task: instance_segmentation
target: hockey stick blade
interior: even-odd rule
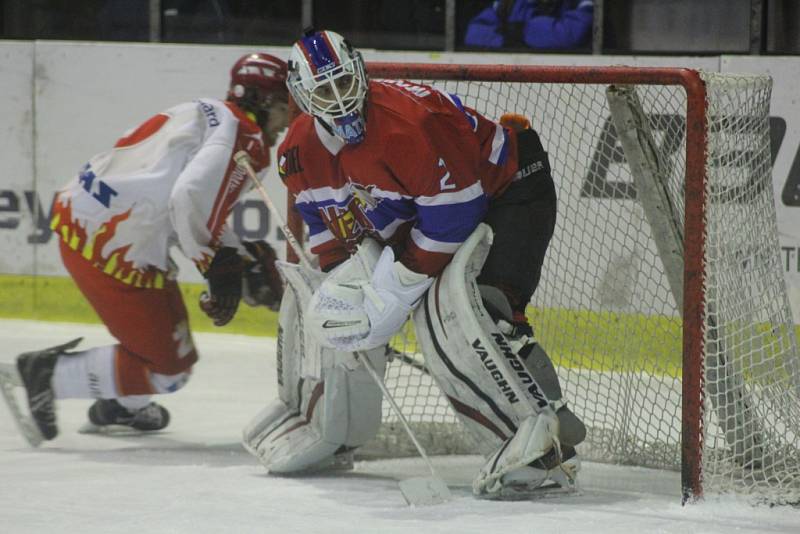
[[[22,387],[22,382],[14,364],[0,363],[0,391],[19,431],[31,447],[37,447],[42,443],[43,438],[35,422],[31,416],[26,414],[20,406],[14,394],[15,387]]]
[[[452,499],[452,495],[448,487],[442,479],[437,477],[413,477],[399,481],[399,486],[402,494],[409,505],[420,506],[426,506],[438,504],[448,501]]]
[[[417,439],[408,422],[382,380],[378,375],[368,357],[363,352],[357,351],[356,356],[381,390],[385,400],[389,403],[393,411],[400,421],[431,473],[431,477],[416,477],[404,480],[399,483],[402,494],[409,505],[431,505],[441,503],[450,500],[452,496],[446,484],[437,474],[435,469],[423,447]]]

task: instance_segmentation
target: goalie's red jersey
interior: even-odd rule
[[[368,235],[395,246],[401,261],[412,270],[430,275],[437,275],[486,214],[489,200],[503,191],[514,178],[517,171],[516,137],[514,133],[463,105],[457,97],[427,86],[401,81],[372,82],[369,86],[365,141],[355,145],[347,145],[309,115],[302,115],[294,121],[278,151],[279,172],[295,201],[295,205],[309,227],[311,251],[318,254],[323,268],[346,258],[363,236]]]

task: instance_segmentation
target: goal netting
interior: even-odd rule
[[[578,448],[584,459],[681,471],[685,499],[711,493],[739,492],[770,504],[800,501],[800,357],[780,264],[768,126],[771,80],[764,76],[733,75],[673,69],[370,64],[371,78],[419,80],[460,96],[464,103],[495,120],[508,111],[528,116],[548,151],[558,195],[558,223],[529,312],[537,338],[556,364],[568,404],[588,425],[588,438]],[[477,450],[426,371],[409,325],[393,344],[398,354],[387,370],[386,382],[430,454],[472,453]],[[393,455],[414,454],[414,449],[386,404],[382,432],[372,447]]]

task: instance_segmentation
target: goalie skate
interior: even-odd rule
[[[37,447],[43,442],[43,437],[31,415],[23,410],[15,395],[15,388],[23,388],[23,384],[16,367],[14,364],[0,363],[0,391],[19,431],[31,447]]]
[[[580,469],[580,460],[574,449],[570,447],[562,447],[561,458],[557,457],[554,448],[551,454],[536,461],[533,465],[513,471],[504,476],[502,480],[502,488],[494,493],[478,496],[485,500],[498,500],[511,501],[534,500],[564,496],[579,495],[580,491],[577,481],[577,475]]]

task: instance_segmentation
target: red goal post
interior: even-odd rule
[[[521,66],[372,63],[367,65],[370,78],[422,81],[459,95],[465,104],[496,120],[502,112],[525,113],[537,129],[550,156],[559,196],[559,222],[532,309],[537,337],[554,358],[566,391],[574,390],[578,402],[568,399],[595,435],[601,436],[585,455],[591,459],[681,470],[684,500],[702,496],[705,490],[744,493],[771,502],[789,502],[800,497],[800,471],[797,464],[777,455],[799,454],[800,388],[796,339],[781,274],[774,269],[777,247],[767,125],[771,82],[767,77],[725,75],[678,68]],[[395,377],[391,365],[386,376],[411,414],[422,424],[445,426],[429,408],[447,411],[446,403],[433,392],[424,395],[401,364]],[[607,353],[593,346],[598,337],[572,345],[562,340],[575,332],[598,331]],[[609,415],[593,405],[616,403],[621,391],[635,401]],[[680,354],[674,368],[664,364],[658,344],[673,346]],[[401,353],[416,354],[410,334],[395,343]],[[780,369],[772,376],[748,362],[756,357]],[[289,223],[296,235],[302,235],[302,221],[290,205]],[[780,303],[766,303],[756,293],[762,287]],[[647,419],[647,429],[619,419]],[[751,300],[743,303],[734,294],[743,287]],[[654,415],[661,402],[668,404],[663,415]],[[760,276],[756,290],[745,285]],[[776,408],[786,394],[789,407]],[[630,449],[629,456],[613,448]],[[763,429],[765,417],[773,428]]]

